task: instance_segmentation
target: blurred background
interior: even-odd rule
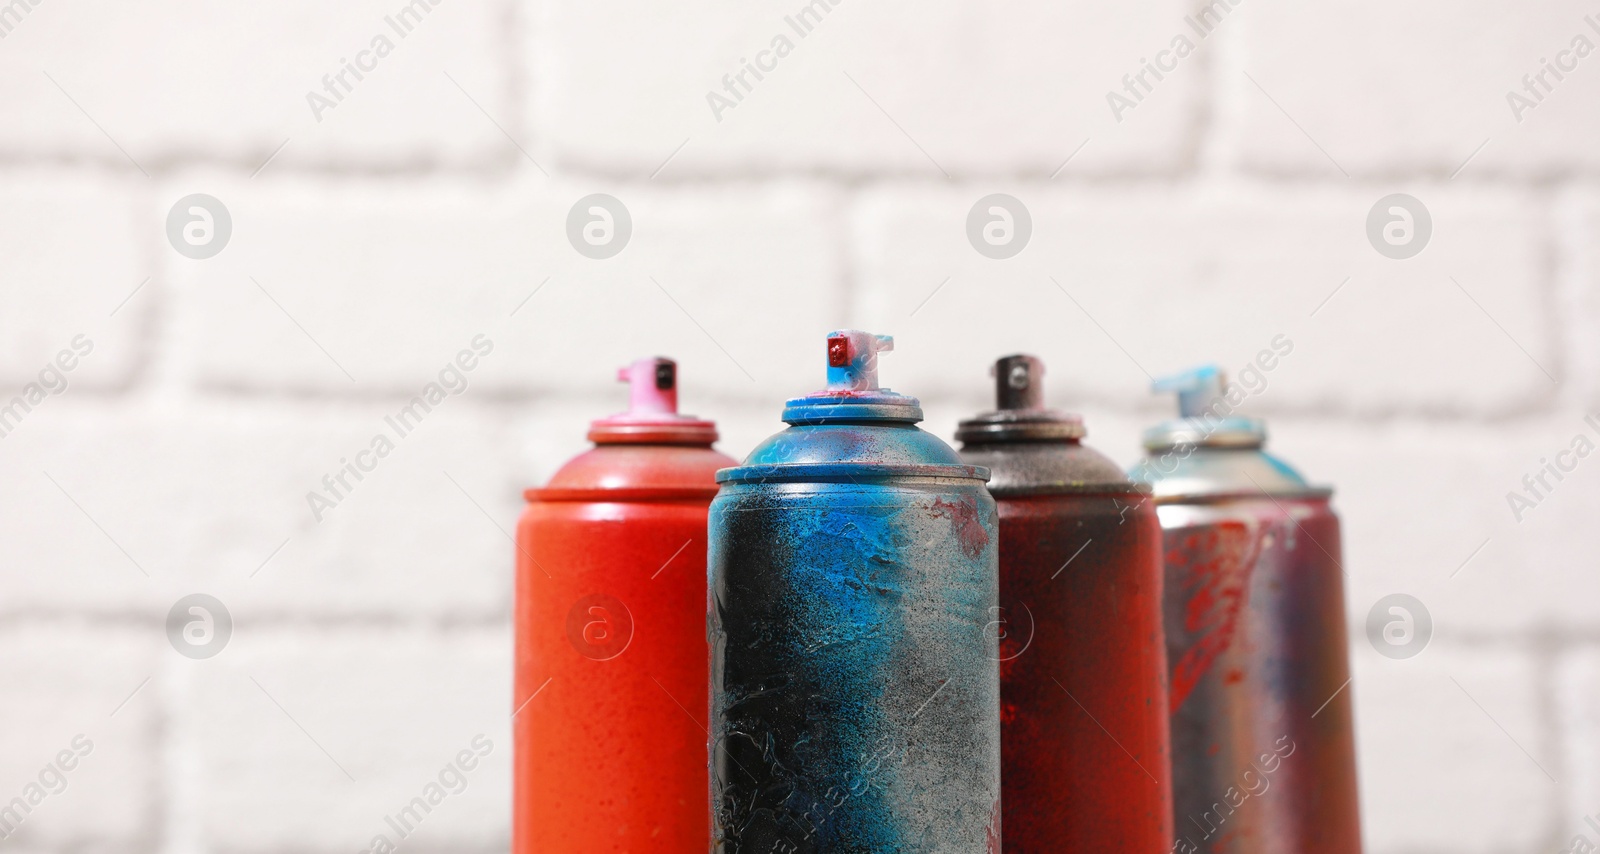
[[[1600,839],[1600,460],[1587,461],[1600,439],[1600,267],[1600,107],[1600,7],[1579,2],[1044,2],[419,0],[244,3],[0,0],[0,613],[0,802],[42,796],[0,839],[4,852],[358,852],[463,749],[491,746],[463,783],[400,846],[414,852],[503,852],[509,841],[512,532],[526,489],[584,448],[587,422],[624,407],[614,369],[640,355],[679,359],[684,410],[717,419],[732,456],[779,428],[780,403],[823,384],[825,332],[850,325],[897,337],[884,381],[923,400],[936,434],[989,404],[989,362],[1012,351],[1045,358],[1051,404],[1085,414],[1092,444],[1131,465],[1141,429],[1174,410],[1147,392],[1151,377],[1209,360],[1236,374],[1279,337],[1292,343],[1241,409],[1269,419],[1270,447],[1336,491],[1343,518],[1364,827],[1371,852],[1553,852]],[[1375,602],[1400,592],[1423,603],[1426,647],[1404,660],[1381,655],[1365,628]],[[168,639],[168,612],[200,600],[216,620],[197,637]],[[449,389],[397,430],[392,421],[435,381]],[[467,349],[480,354],[471,370],[445,371]]]

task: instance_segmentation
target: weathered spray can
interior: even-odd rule
[[[1152,485],[1165,538],[1165,632],[1170,660],[1176,851],[1227,854],[1351,854],[1361,849],[1339,523],[1330,506],[1331,490],[1311,487],[1292,467],[1264,451],[1265,429],[1261,421],[1232,414],[1244,394],[1212,366],[1156,382],[1156,391],[1178,391],[1181,417],[1158,425],[1145,433],[1146,458],[1132,473]]]
[[[1167,852],[1172,842],[1166,654],[1162,638],[1161,533],[1148,487],[1135,486],[1112,460],[1080,443],[1086,432],[1080,417],[1043,408],[1042,363],[1030,355],[1002,357],[994,366],[998,409],[961,422],[957,433],[964,461],[991,469],[990,490],[998,502],[1000,550],[1002,749],[1004,850],[1010,854],[1059,854],[1063,852]]]
[[[792,427],[759,445],[742,466],[717,473],[721,491],[711,507],[712,787],[717,853],[734,854],[998,852],[1000,784],[997,637],[989,623],[997,602],[995,504],[984,488],[987,471],[964,463],[947,444],[914,426],[923,417],[918,400],[877,386],[877,355],[892,339],[844,330],[827,338],[828,388],[787,402],[783,417]]]
[[[736,461],[711,449],[717,437],[714,423],[677,414],[676,365],[667,359],[643,359],[622,370],[619,378],[632,384],[629,412],[593,422],[588,435],[596,447],[565,464],[544,489],[527,490],[528,505],[518,527],[516,601],[514,854],[651,851],[704,854],[710,845],[706,758],[708,659],[705,631],[705,534],[707,509],[715,493],[714,472]]]

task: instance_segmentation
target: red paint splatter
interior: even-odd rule
[[[850,363],[849,340],[845,335],[827,338],[828,367],[845,367]]]
[[[951,520],[953,529],[964,554],[969,558],[977,558],[989,543],[989,535],[980,521],[976,499],[971,496],[961,496],[956,502],[947,502],[941,499],[935,499],[932,508],[933,515],[940,517],[948,516]]]
[[[1170,693],[1171,711],[1177,711],[1217,658],[1231,644],[1242,608],[1247,598],[1249,580],[1260,550],[1260,539],[1252,529],[1241,522],[1223,522],[1186,535],[1166,556],[1167,565],[1185,567],[1183,583],[1188,598],[1184,611],[1184,630],[1195,639],[1173,665]]]

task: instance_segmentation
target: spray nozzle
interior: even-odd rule
[[[674,360],[658,357],[640,359],[618,370],[618,380],[630,384],[630,395],[629,416],[649,416],[674,415],[678,412],[676,369]]]
[[[1204,365],[1180,373],[1166,376],[1152,381],[1152,392],[1176,392],[1178,396],[1179,414],[1186,418],[1200,417],[1210,409],[1215,401],[1224,395],[1227,383],[1225,373],[1215,365]]]
[[[839,330],[829,334],[827,341],[828,368],[827,373],[827,387],[829,391],[875,391],[880,389],[877,370],[878,353],[893,350],[893,337],[881,336],[857,330]]]
[[[998,410],[1037,410],[1043,408],[1043,395],[1042,378],[1044,371],[1043,362],[1036,356],[1017,354],[998,359],[991,368],[991,375],[996,381],[996,405]]]

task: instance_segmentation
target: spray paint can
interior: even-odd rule
[[[712,684],[712,790],[717,852],[724,854],[808,854],[812,852],[998,852],[1000,778],[997,637],[989,621],[997,602],[995,504],[984,488],[987,470],[964,464],[952,448],[914,425],[923,418],[918,400],[877,386],[878,352],[891,349],[892,339],[847,329],[827,337],[828,388],[787,402],[783,417],[792,427],[759,445],[742,466],[717,473],[721,488],[710,513]]]
[[[1002,744],[1004,850],[1010,854],[1119,851],[1152,854],[1168,851],[1172,841],[1166,656],[1162,636],[1161,532],[1148,488],[1134,485],[1113,461],[1081,443],[1086,432],[1081,418],[1043,407],[1042,362],[1031,355],[1002,357],[993,367],[998,409],[961,422],[956,434],[964,461],[991,469],[990,490],[999,504]]]
[[[1227,854],[1351,854],[1361,849],[1339,523],[1329,504],[1332,490],[1311,487],[1291,466],[1264,451],[1265,431],[1262,421],[1235,415],[1232,409],[1244,396],[1213,366],[1156,381],[1156,391],[1177,392],[1181,417],[1158,424],[1144,435],[1147,457],[1134,469],[1134,478],[1152,484],[1164,537],[1166,638],[1171,671],[1175,851]]]
[[[705,631],[705,525],[717,470],[736,461],[711,449],[718,435],[712,422],[677,414],[676,364],[660,358],[639,360],[618,373],[632,388],[628,412],[593,422],[588,437],[596,447],[565,464],[545,488],[529,490],[517,537],[514,854],[652,851],[704,854],[710,846],[706,759],[708,660]]]

